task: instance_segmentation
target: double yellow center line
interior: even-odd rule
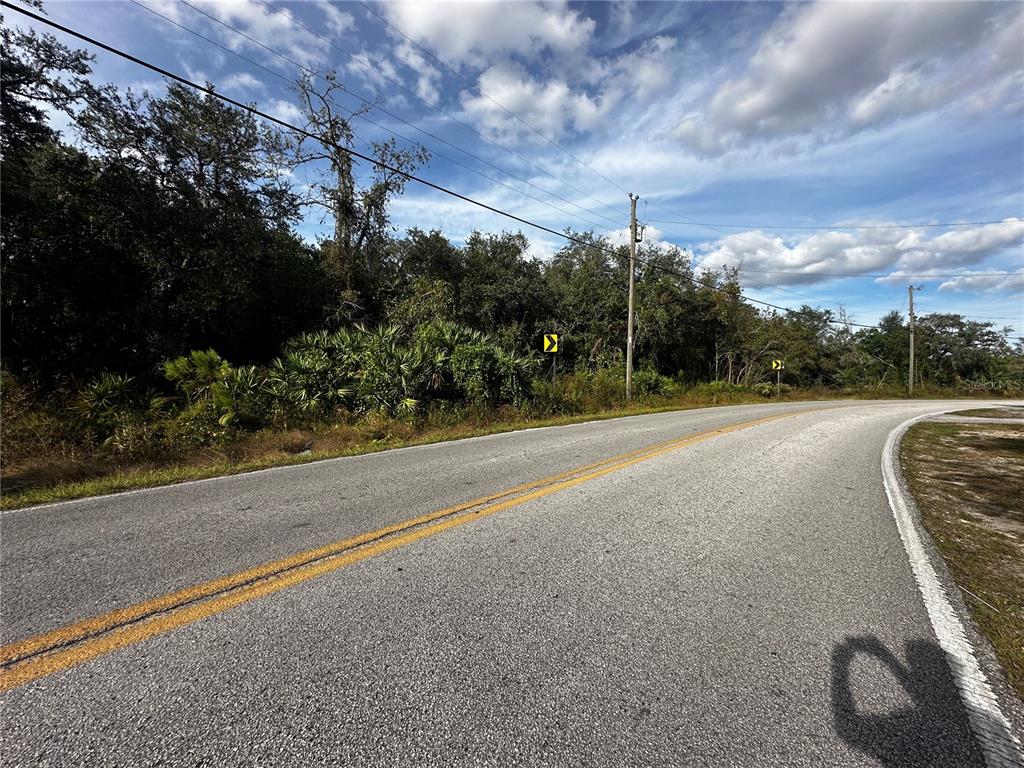
[[[171,593],[0,647],[0,691],[5,691],[163,633],[358,562],[457,527],[480,518],[567,489],[672,451],[720,435],[780,419],[793,414],[783,414],[752,420],[667,441],[518,486],[487,496],[446,508]]]

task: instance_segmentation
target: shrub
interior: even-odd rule
[[[337,407],[344,404],[354,390],[348,372],[343,365],[337,365],[327,351],[313,347],[289,350],[270,364],[261,392],[249,391],[249,407],[260,408],[260,398],[264,392],[269,399],[267,407],[278,419],[307,421],[324,417]]]
[[[767,398],[772,398],[776,397],[778,389],[776,383],[766,382],[761,382],[752,386],[752,391],[759,396]],[[787,384],[781,384],[781,394],[789,394],[793,389]]]
[[[191,402],[196,402],[208,396],[216,383],[224,381],[230,374],[230,365],[212,349],[204,350],[193,350],[188,355],[165,361],[163,367],[165,378],[174,384]]]
[[[360,377],[357,386],[357,400],[359,408],[364,411],[378,411],[391,415],[413,415],[428,392],[439,389],[447,356],[442,350],[433,349],[424,344],[402,345],[399,330],[396,326],[384,326],[366,334],[366,345],[362,351]]]
[[[634,372],[632,382],[634,395],[638,397],[669,397],[677,392],[678,387],[673,380],[652,370],[647,369]]]
[[[538,367],[538,362],[532,358],[515,354],[497,346],[495,350],[498,376],[497,403],[519,406],[527,400],[531,391],[531,386]]]
[[[625,371],[620,368],[593,371],[579,371],[575,373],[558,376],[555,382],[537,380],[533,384],[533,399],[532,408],[537,415],[573,414],[622,407],[625,403]]]
[[[115,416],[111,433],[103,442],[100,453],[114,460],[135,461],[160,458],[165,452],[160,427],[148,420],[144,414],[122,411]]]
[[[214,402],[219,413],[218,422],[224,426],[236,426],[248,429],[255,429],[265,425],[272,419],[274,404],[268,392],[266,377],[253,366],[244,366],[232,369],[224,379],[213,384],[211,390]]]
[[[748,391],[744,386],[721,380],[714,380],[714,381],[698,384],[690,390],[695,394],[702,395],[725,395],[742,393]]]
[[[219,422],[220,414],[215,404],[210,398],[190,405],[173,416],[164,420],[160,425],[160,434],[165,452],[175,456],[185,456],[197,450],[221,443],[230,435],[228,429]]]
[[[450,361],[452,380],[457,398],[474,404],[489,405],[496,404],[500,398],[501,374],[497,353],[494,347],[482,341],[472,343],[465,343],[457,345],[451,352]]]
[[[72,410],[82,419],[87,426],[104,439],[113,431],[119,415],[135,406],[135,394],[132,386],[134,381],[133,377],[103,372],[99,377],[91,381],[82,388],[72,406]]]
[[[56,398],[41,399],[38,392],[26,386],[7,370],[0,368],[0,424],[2,428],[2,450],[0,454],[0,464],[4,469],[44,457],[72,458],[80,451],[79,446],[88,439],[84,434],[80,420],[67,418],[67,411]]]

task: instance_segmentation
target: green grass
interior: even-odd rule
[[[1016,424],[921,422],[910,429],[902,442],[901,454],[904,470],[922,515],[922,521],[948,565],[977,624],[991,642],[1013,688],[1024,697],[1024,427]]]
[[[531,428],[565,425],[594,420],[605,420],[626,416],[685,410],[716,405],[748,404],[771,402],[753,395],[731,395],[715,403],[713,398],[704,398],[697,402],[683,400],[547,418],[514,418],[480,423],[461,423],[417,429],[402,422],[391,422],[377,438],[355,428],[348,429],[358,435],[341,446],[330,439],[330,433],[316,430],[306,433],[314,443],[313,450],[301,453],[289,452],[280,447],[283,443],[294,442],[293,433],[267,433],[262,455],[240,458],[209,451],[185,461],[161,466],[141,465],[118,467],[95,466],[86,471],[97,476],[80,479],[62,479],[60,471],[33,470],[33,478],[24,477],[29,473],[10,474],[5,486],[15,485],[16,490],[4,491],[0,499],[0,509],[9,509],[221,476],[239,474],[272,467],[295,465],[326,459],[365,454],[402,447],[422,445]],[[322,442],[328,447],[317,447]]]
[[[516,411],[502,411],[466,416],[453,416],[453,423],[415,426],[398,420],[385,420],[383,424],[323,425],[306,430],[271,431],[245,436],[218,449],[205,449],[192,456],[176,461],[123,463],[118,464],[89,457],[69,458],[60,454],[33,456],[18,466],[7,467],[0,481],[0,509],[10,509],[241,473],[320,460],[532,428],[572,424],[586,421],[714,406],[774,402],[749,392],[727,392],[716,395],[689,393],[627,407],[614,407],[569,415],[535,418]],[[822,388],[792,391],[783,401],[892,397],[890,392],[839,392]],[[306,441],[313,441],[312,451],[301,452]]]

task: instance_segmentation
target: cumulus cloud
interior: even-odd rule
[[[941,283],[939,287],[939,291],[953,291],[960,292],[967,291],[981,293],[990,293],[1007,291],[1024,292],[1024,267],[1009,275],[999,275],[967,273]]]
[[[218,21],[236,28],[263,44],[281,51],[307,67],[322,62],[329,45],[325,40],[300,26],[291,13],[278,13],[257,0],[237,0],[225,3],[214,0],[189,0],[194,6]],[[274,56],[255,43],[218,24],[208,21],[183,5],[165,0],[159,0],[159,10],[171,18],[193,26],[205,23],[226,47],[234,51],[250,50],[262,56]],[[343,23],[340,12],[328,20],[328,27]]]
[[[462,90],[460,98],[465,115],[492,138],[511,142],[538,141],[532,130],[502,108],[518,113],[548,138],[589,131],[627,96],[638,106],[672,83],[674,38],[657,34],[627,52],[597,56],[590,51],[595,41],[596,21],[564,2],[532,3],[483,2],[442,4],[388,3],[382,7],[392,23],[445,62],[476,78],[476,89]],[[433,106],[440,100],[440,72],[402,36],[392,32],[394,58],[416,73],[416,92]],[[637,4],[626,1],[610,8],[618,23],[629,24]]]
[[[431,64],[417,48],[407,41],[403,40],[397,47],[394,52],[397,59],[416,74],[416,80],[415,91],[418,97],[431,106],[436,106],[440,99],[440,86],[441,74],[437,68]]]
[[[325,16],[327,25],[330,31],[335,35],[339,35],[354,28],[354,19],[352,15],[343,11],[336,5],[330,2],[319,2],[317,4]]]
[[[513,142],[539,140],[532,130],[508,112],[518,115],[548,138],[556,139],[567,133],[587,133],[592,131],[627,99],[635,107],[649,100],[670,84],[672,75],[671,53],[675,47],[675,38],[658,35],[635,50],[615,57],[601,58],[585,58],[580,68],[585,71],[577,78],[551,77],[543,80],[533,76],[525,66],[509,61],[491,66],[480,74],[475,91],[466,90],[461,93],[462,106],[467,115],[493,138]],[[592,86],[589,90],[580,87],[584,82]]]
[[[958,3],[818,3],[790,8],[766,31],[742,75],[717,86],[705,107],[685,116],[676,127],[674,136],[703,154],[718,154],[753,141],[776,139],[815,131],[849,133],[968,98],[985,101],[997,97],[1015,105],[1020,99],[1020,89],[1011,87],[1024,69],[1024,12],[1018,4]]]
[[[217,85],[223,92],[239,94],[244,96],[250,94],[254,91],[264,89],[264,84],[250,73],[244,72],[236,72],[228,75],[220,79]]]
[[[882,280],[896,281],[915,276],[940,275],[949,271],[977,264],[1008,249],[1024,245],[1024,220],[1013,218],[995,224],[960,228],[929,238],[920,229],[906,228],[820,232],[789,243],[781,237],[756,231],[730,235],[697,248],[703,254],[700,267],[715,269],[727,266],[750,270],[755,273],[777,271],[766,276],[775,285],[809,284],[828,279],[829,273],[860,274],[888,271],[890,275]],[[971,284],[950,281],[950,289]],[[1003,285],[997,281],[988,286],[992,289]]]
[[[542,82],[536,79],[522,66],[510,62],[490,67],[481,74],[479,81],[480,90],[487,95],[466,91],[462,93],[463,108],[475,123],[491,136],[500,140],[517,140],[529,134],[531,130],[507,113],[502,107],[516,114],[549,138],[555,138],[570,130],[582,132],[592,129],[618,102],[618,96],[608,93],[594,97],[582,92],[575,92],[565,80],[553,79]]]
[[[392,23],[449,63],[481,65],[507,54],[537,54],[545,51],[564,52],[580,50],[590,41],[596,26],[595,22],[562,2],[544,3],[508,2],[448,3],[443,4],[392,2],[384,4],[383,9]]]
[[[274,99],[265,106],[265,110],[271,115],[281,120],[300,126],[305,123],[305,117],[300,108],[294,103],[281,99]]]

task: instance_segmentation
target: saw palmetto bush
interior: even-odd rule
[[[75,428],[69,432],[86,453],[117,462],[184,458],[241,439],[245,434],[264,429],[316,428],[328,424],[398,420],[425,417],[439,408],[459,412],[467,406],[487,412],[499,406],[521,406],[530,400],[538,363],[533,359],[510,352],[484,333],[445,320],[422,324],[409,331],[397,325],[304,333],[285,342],[280,355],[265,366],[233,366],[213,349],[195,350],[162,363],[161,372],[174,393],[166,395],[143,387],[136,377],[105,372],[88,383],[69,402]],[[398,427],[391,425],[384,431],[390,434]]]
[[[212,349],[206,350],[193,350],[189,354],[163,362],[164,377],[172,383],[192,402],[199,402],[209,397],[215,384],[224,380],[230,373],[231,368],[228,362]]]
[[[312,421],[325,418],[340,406],[344,406],[353,392],[353,383],[350,370],[344,365],[340,364],[323,348],[311,347],[294,348],[272,361],[267,370],[264,385],[268,408],[275,420],[288,421]]]
[[[384,326],[366,333],[360,357],[359,381],[357,387],[357,403],[360,410],[385,412],[390,415],[412,415],[432,393],[439,393],[443,383],[447,353],[428,343],[404,340],[398,326]]]

